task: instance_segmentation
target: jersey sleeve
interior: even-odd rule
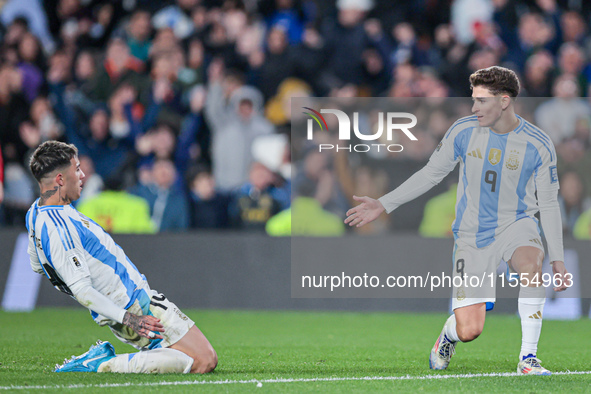
[[[540,151],[540,155],[541,159],[536,169],[535,180],[537,190],[558,192],[559,186],[557,167],[557,157],[553,145],[549,149],[543,148]]]
[[[40,274],[43,274],[44,272],[38,257],[37,252],[35,245],[36,240],[35,242],[34,236],[29,233],[28,248],[28,252],[30,260],[30,264],[33,271]]]
[[[556,161],[556,153],[552,144],[548,148],[544,147],[540,149],[540,160],[536,169],[535,178],[535,182],[541,222],[545,237],[548,249],[548,254],[550,261],[564,261],[562,225],[560,210],[557,197],[558,193],[559,185]]]
[[[45,254],[53,268],[68,287],[82,279],[90,277],[90,272],[85,257],[84,251],[78,234],[74,229],[69,227],[66,223],[67,218],[62,218],[57,212],[46,212],[51,220],[45,220],[41,232],[41,243]]]
[[[416,198],[425,193],[438,183],[455,168],[460,158],[460,147],[457,140],[459,131],[452,126],[448,131],[431,156],[427,164],[394,190],[378,199],[385,209],[389,214],[399,206]]]
[[[26,216],[25,222],[28,234],[28,247],[27,251],[30,259],[30,264],[33,271],[40,274],[44,273],[43,269],[39,260],[39,257],[37,253],[36,243],[37,241],[33,227],[33,220],[32,220],[34,208],[32,206],[27,213]]]
[[[459,161],[465,145],[463,129],[451,127],[443,138],[431,156],[427,165],[428,171],[429,176],[433,182],[438,183],[448,174],[453,170]]]

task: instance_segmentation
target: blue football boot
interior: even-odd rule
[[[64,360],[64,364],[60,365],[56,365],[55,372],[97,372],[99,367],[102,363],[115,357],[115,353],[113,345],[108,342],[99,341],[95,345],[91,346],[87,352],[77,357],[73,356],[69,359]]]

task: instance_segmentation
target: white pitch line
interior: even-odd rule
[[[100,388],[135,387],[150,386],[216,385],[233,384],[254,384],[277,383],[295,383],[318,382],[355,381],[393,381],[416,380],[460,379],[466,379],[484,377],[508,377],[527,376],[515,373],[481,373],[479,374],[430,375],[416,376],[409,375],[401,376],[386,376],[352,377],[314,378],[296,378],[270,379],[256,380],[258,379],[244,380],[194,381],[172,381],[152,382],[130,383],[112,383],[83,385],[79,384],[70,385],[40,386],[0,386],[0,390],[17,390],[24,389],[28,390],[41,389],[67,389]],[[565,371],[561,372],[553,372],[552,376],[571,375],[591,375],[591,371]]]

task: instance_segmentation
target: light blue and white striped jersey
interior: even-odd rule
[[[90,278],[92,287],[121,308],[128,309],[137,299],[141,305],[150,303],[150,289],[146,279],[124,253],[123,249],[95,222],[81,214],[71,205],[38,206],[38,200],[33,203],[26,216],[26,223],[29,236],[28,252],[33,270],[39,273],[44,273],[57,289],[71,296],[70,286],[84,278]],[[105,323],[106,318],[92,311],[92,306],[89,306],[93,319],[98,323]]]
[[[487,127],[480,127],[476,116],[470,116],[459,119],[452,125],[431,157],[427,166],[439,181],[452,170],[460,161],[460,177],[457,190],[456,217],[452,227],[454,236],[480,248],[491,244],[499,233],[516,221],[528,217],[538,221],[533,216],[539,211],[538,202],[535,195],[536,189],[557,191],[559,186],[556,164],[556,154],[554,146],[547,134],[529,122],[518,116],[519,126],[511,132],[504,134],[497,134]]]

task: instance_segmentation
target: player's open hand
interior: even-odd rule
[[[365,196],[363,197],[353,196],[353,199],[362,203],[346,212],[347,217],[344,222],[350,226],[360,227],[374,220],[385,210],[383,206],[378,200]]]
[[[138,316],[129,312],[126,312],[122,323],[127,326],[133,329],[137,333],[141,336],[146,338],[153,339],[160,339],[164,338],[159,334],[165,331],[163,325],[161,324],[159,319],[153,316],[146,315],[142,316]]]
[[[555,284],[559,284],[560,286],[554,287],[554,291],[559,292],[563,291],[572,286],[572,274],[568,273],[564,264],[564,262],[560,261],[554,261],[552,264],[553,276]]]

